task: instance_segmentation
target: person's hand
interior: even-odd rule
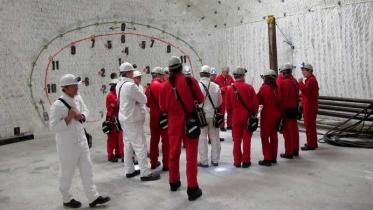
[[[71,108],[68,112],[68,114],[64,119],[67,125],[71,123],[69,122],[73,121],[71,120],[75,118],[76,114],[76,112],[72,109]]]
[[[78,121],[82,120],[83,117],[81,112],[80,112],[75,108],[74,107],[71,109],[74,113],[74,119]]]
[[[300,83],[304,82],[303,81],[303,78],[299,78],[298,81]]]

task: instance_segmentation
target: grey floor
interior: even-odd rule
[[[203,191],[203,197],[196,202],[189,202],[186,195],[185,160],[184,151],[181,160],[181,170],[183,187],[179,192],[170,193],[168,183],[168,175],[164,172],[160,181],[149,183],[142,183],[139,178],[125,179],[122,163],[110,163],[106,161],[106,141],[104,135],[97,131],[94,140],[94,147],[91,151],[92,158],[94,163],[95,177],[99,191],[112,197],[112,201],[101,209],[147,209],[151,210],[184,209],[218,210],[239,209],[268,210],[300,210],[304,209],[373,210],[373,150],[336,147],[324,144],[320,145],[319,150],[311,152],[302,152],[299,159],[291,160],[280,159],[277,165],[269,168],[261,167],[256,162],[262,158],[260,140],[257,131],[252,140],[252,167],[248,169],[235,169],[232,165],[232,147],[231,132],[221,133],[226,140],[222,145],[221,166],[216,168],[200,169],[198,175],[200,186]],[[63,209],[60,195],[58,189],[58,164],[54,138],[51,134],[36,135],[36,140],[2,146],[0,148],[0,210],[39,210],[46,209],[50,210]],[[83,192],[78,170],[77,169],[72,190],[77,200],[83,201],[83,209],[88,209],[88,204]],[[281,136],[279,151],[283,151],[283,141]],[[301,132],[301,140],[304,144],[305,135]]]

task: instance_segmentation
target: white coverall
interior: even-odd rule
[[[135,170],[133,160],[133,151],[134,151],[138,160],[139,165],[141,173],[140,176],[143,177],[152,174],[148,166],[147,153],[146,140],[144,137],[144,133],[145,111],[144,107],[147,101],[145,94],[141,90],[130,78],[122,77],[120,82],[117,84],[116,89],[119,101],[119,119],[121,126],[123,130],[124,136],[124,166],[126,174],[133,173]],[[119,96],[119,89],[122,85],[121,91]]]
[[[90,203],[97,199],[99,195],[96,189],[96,186],[93,180],[93,172],[91,159],[87,141],[82,123],[74,119],[67,125],[64,119],[68,114],[68,109],[61,101],[56,100],[50,108],[50,130],[56,133],[56,142],[60,163],[60,187],[59,187],[64,203],[70,202],[73,197],[70,193],[70,190],[76,166],[78,166],[85,193]],[[89,112],[82,99],[78,94],[74,99],[64,93],[61,97],[72,107],[74,107],[86,117],[88,116]]]
[[[214,109],[210,101],[202,84],[201,83],[205,85],[209,92],[212,100],[216,109],[222,104],[222,97],[219,85],[213,82],[210,82],[210,78],[202,77],[199,84],[201,90],[205,97],[203,108],[204,109],[208,126],[201,129],[201,133],[199,141],[198,149],[199,153],[199,161],[201,164],[208,165],[208,143],[207,136],[211,142],[211,162],[215,163],[219,163],[220,157],[220,153],[221,149],[219,133],[219,128],[215,128],[213,124]]]

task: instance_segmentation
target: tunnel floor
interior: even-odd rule
[[[269,210],[278,209],[290,210],[311,209],[349,209],[369,210],[373,209],[373,151],[368,149],[343,148],[320,144],[318,151],[306,152],[301,152],[300,158],[289,160],[278,158],[278,164],[270,168],[259,166],[257,163],[262,157],[259,133],[255,132],[252,139],[252,166],[248,169],[235,169],[232,164],[232,140],[230,131],[221,133],[225,140],[222,144],[221,163],[219,167],[212,167],[205,169],[199,169],[198,177],[200,186],[203,191],[202,198],[194,202],[188,202],[186,192],[185,161],[185,154],[182,150],[181,169],[182,189],[176,192],[169,192],[168,173],[161,173],[161,181],[142,183],[139,178],[125,179],[122,162],[108,163],[106,155],[106,137],[98,130],[94,136],[94,146],[90,153],[94,164],[95,180],[100,193],[111,196],[112,200],[108,205],[99,209],[147,209],[151,210],[180,209],[190,209],[213,210],[242,209]],[[36,140],[0,146],[0,209],[9,210],[37,210],[46,209],[51,210],[64,209],[58,188],[58,163],[54,136],[49,134],[36,135]],[[83,192],[78,170],[76,170],[72,190],[75,199],[82,201],[83,205],[82,209],[89,209],[87,200]],[[279,137],[279,153],[284,150],[282,137]],[[305,133],[300,133],[302,145],[305,141]]]

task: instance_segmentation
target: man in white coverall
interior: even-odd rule
[[[124,166],[127,179],[140,175],[142,181],[152,181],[160,179],[160,175],[151,173],[151,171],[148,165],[147,154],[146,141],[143,137],[144,133],[145,111],[143,108],[148,100],[145,95],[134,82],[133,78],[135,70],[131,63],[125,62],[120,67],[121,81],[117,84],[116,88],[119,104],[119,120],[124,133]],[[138,159],[140,170],[135,170],[133,160],[133,151],[134,151]]]
[[[199,85],[201,90],[205,97],[205,100],[203,104],[203,108],[205,113],[208,126],[201,129],[201,133],[198,147],[199,155],[199,161],[198,166],[203,167],[208,167],[208,143],[207,136],[211,143],[211,164],[214,166],[218,166],[220,158],[220,154],[221,148],[219,134],[219,128],[216,128],[213,124],[213,119],[215,111],[218,111],[219,106],[222,104],[222,97],[219,85],[214,82],[210,81],[210,72],[211,70],[209,66],[205,65],[201,67],[200,76],[201,77]],[[212,105],[211,100],[213,103]]]
[[[85,193],[89,201],[91,207],[95,207],[98,204],[103,204],[109,201],[110,197],[104,197],[100,196],[96,189],[96,186],[93,180],[92,162],[91,161],[89,148],[82,123],[84,122],[88,114],[88,110],[80,97],[76,97],[78,92],[78,86],[79,82],[75,76],[71,74],[64,74],[60,80],[60,85],[62,88],[63,93],[61,97],[53,103],[50,109],[50,129],[56,133],[56,139],[57,147],[60,163],[60,186],[59,188],[63,198],[63,203],[64,207],[77,208],[81,207],[81,203],[73,198],[70,192],[72,181],[76,167],[78,166]]]

